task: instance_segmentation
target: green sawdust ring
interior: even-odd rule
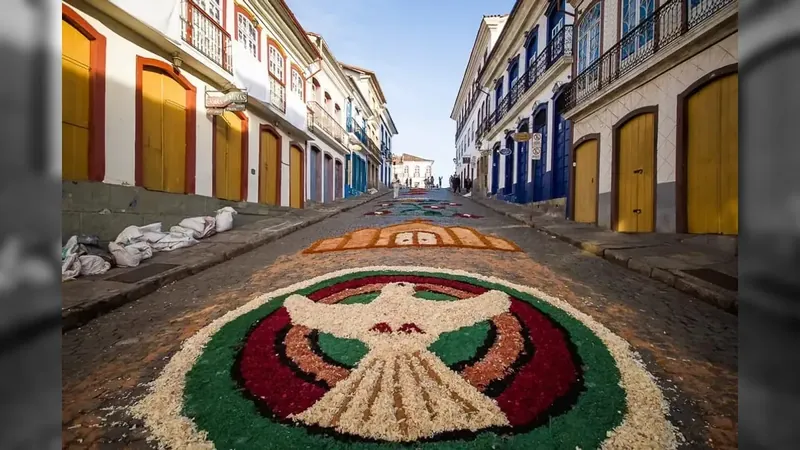
[[[573,407],[567,412],[551,419],[548,424],[524,432],[502,435],[489,431],[478,434],[474,439],[429,442],[413,444],[413,448],[460,449],[480,449],[489,448],[520,449],[541,448],[553,449],[598,448],[607,436],[607,432],[621,424],[626,408],[625,393],[620,384],[620,375],[613,358],[601,340],[584,325],[567,313],[542,300],[499,284],[444,273],[381,271],[354,273],[331,279],[297,291],[301,295],[307,295],[317,290],[346,280],[379,275],[420,275],[461,281],[491,289],[500,290],[529,303],[566,330],[583,364],[584,390]],[[282,306],[288,294],[276,298],[226,324],[211,338],[202,354],[187,375],[184,396],[183,414],[193,420],[199,429],[207,432],[209,441],[214,442],[217,448],[255,449],[288,448],[339,449],[347,448],[370,449],[406,449],[407,445],[394,443],[346,442],[327,435],[314,434],[305,427],[275,422],[261,415],[254,403],[243,395],[230,373],[245,339],[254,324]]]

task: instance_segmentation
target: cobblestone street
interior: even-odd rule
[[[618,266],[446,190],[432,190],[423,194],[381,197],[162,288],[63,335],[63,441],[65,448],[157,448],[159,442],[178,448],[210,443],[220,448],[300,448],[355,448],[374,441],[413,442],[442,431],[446,436],[435,441],[447,448],[527,448],[595,448],[613,428],[612,447],[659,448],[673,440],[685,448],[737,448],[737,317],[637,273]],[[374,306],[374,328],[350,330],[361,322],[346,315]],[[435,312],[448,306],[477,299],[470,312]],[[261,296],[287,287],[272,302],[260,301],[226,316]],[[645,364],[640,368],[621,343],[626,341]],[[423,306],[406,306],[416,298],[434,313],[422,315]],[[663,397],[670,408],[664,419],[657,400]],[[404,285],[415,285],[406,297],[396,294]],[[371,350],[361,353],[354,343],[361,339]],[[336,403],[350,395],[352,404]],[[539,389],[538,398],[523,396]],[[496,289],[509,295],[491,297]]]

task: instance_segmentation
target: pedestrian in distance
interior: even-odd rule
[[[392,185],[393,189],[393,198],[396,199],[399,197],[400,187],[401,187],[401,183],[398,177],[396,176],[395,175],[395,179]]]

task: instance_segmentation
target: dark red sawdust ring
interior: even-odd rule
[[[563,397],[567,396],[580,378],[565,332],[546,316],[527,302],[512,297],[511,310],[527,331],[532,345],[536,350],[530,360],[516,369],[515,374],[505,381],[506,386],[495,398],[513,427],[525,426],[534,422]],[[262,320],[249,335],[242,350],[239,363],[239,373],[245,389],[280,419],[302,412],[321,398],[329,390],[312,380],[304,380],[283,354],[279,337],[290,323],[288,312],[282,307]],[[379,275],[348,280],[321,289],[307,296],[312,300],[318,301],[343,290],[357,288],[365,285],[404,282],[415,284],[434,284],[446,286],[479,295],[486,292],[486,288],[455,280],[414,275]]]

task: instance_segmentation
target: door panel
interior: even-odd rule
[[[597,216],[597,201],[598,187],[597,183],[598,155],[598,143],[595,139],[584,143],[575,149],[576,163],[575,178],[574,200],[575,204],[574,217],[574,221],[582,223],[595,223]]]
[[[302,208],[302,196],[303,192],[302,179],[302,164],[303,152],[297,148],[293,146],[290,149],[290,207],[295,208]]]
[[[690,97],[687,102],[687,224],[689,233],[738,234],[738,75],[734,74],[709,83]]]
[[[186,90],[176,81],[167,75],[155,70],[146,70],[142,74],[142,129],[143,149],[142,160],[143,186],[148,189],[176,193],[185,193],[186,179]]]
[[[342,191],[343,187],[343,167],[341,163],[337,161],[335,164],[335,169],[336,173],[335,180],[335,199],[339,199],[343,197]]]
[[[312,149],[310,153],[309,164],[310,189],[311,199],[314,201],[319,201],[319,194],[318,189],[321,187],[319,183],[318,160],[320,154],[317,150]]]
[[[259,196],[259,202],[271,205],[279,205],[278,190],[278,175],[280,168],[278,157],[280,151],[278,138],[271,132],[262,130],[260,138],[260,153],[259,182],[260,189]]]
[[[62,20],[62,179],[67,180],[89,180],[89,144],[90,116],[90,40],[68,22]]]
[[[333,159],[329,157],[325,157],[325,169],[324,176],[325,182],[324,197],[326,202],[330,202],[333,201],[334,193],[334,182]]]
[[[226,112],[216,118],[215,137],[216,141],[215,170],[216,197],[234,201],[242,201],[242,160],[243,128],[243,121],[234,112]]]
[[[645,113],[631,119],[619,129],[618,177],[617,208],[617,231],[624,232],[649,232],[654,231],[654,216],[655,198],[654,194],[655,122],[655,115],[651,113]]]

